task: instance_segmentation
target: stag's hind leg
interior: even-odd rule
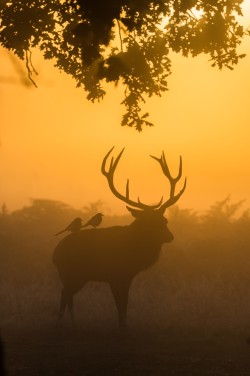
[[[124,280],[126,281],[121,281],[117,282],[117,281],[113,282],[110,283],[110,287],[114,298],[118,313],[119,327],[121,329],[126,329],[127,327],[127,308],[128,302],[129,290],[132,280]]]
[[[58,317],[60,321],[62,319],[66,308],[68,307],[69,310],[72,323],[73,324],[74,324],[74,320],[73,301],[73,296],[74,292],[64,287],[61,292],[61,297],[59,313]]]
[[[76,281],[75,283],[67,284],[63,288],[61,292],[61,297],[59,313],[58,317],[59,321],[63,318],[64,313],[67,307],[69,310],[70,316],[72,324],[73,326],[75,323],[73,300],[74,294],[78,292],[86,283],[85,279],[84,281]]]

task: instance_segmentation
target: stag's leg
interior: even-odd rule
[[[59,313],[59,319],[60,321],[63,317],[66,308],[67,306],[69,310],[72,323],[73,324],[74,324],[74,320],[73,303],[73,295],[74,293],[70,290],[64,287],[62,290],[61,295],[61,299]]]
[[[110,283],[110,287],[114,298],[118,313],[119,327],[121,329],[126,329],[127,327],[127,309],[129,290],[132,281],[130,280],[125,280],[127,281],[123,281]]]
[[[60,306],[58,320],[59,318],[59,322],[62,319],[66,308],[68,307],[71,319],[72,325],[76,324],[75,323],[75,320],[73,306],[73,300],[74,294],[78,292],[86,283],[85,279],[84,281],[78,281],[69,285],[68,284],[62,289],[61,296]]]
[[[72,324],[74,325],[75,323],[74,311],[73,306],[73,293],[72,293],[68,295],[68,303],[67,303],[71,319]]]
[[[61,292],[61,298],[60,303],[59,315],[58,317],[60,321],[62,319],[66,308],[68,304],[68,296],[67,289],[64,287]]]

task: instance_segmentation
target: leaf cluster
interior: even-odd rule
[[[56,67],[70,75],[75,79],[77,87],[81,87],[88,93],[87,98],[92,102],[102,100],[105,94],[103,82],[122,83],[125,88],[123,104],[126,110],[122,120],[122,125],[134,127],[140,132],[145,125],[153,125],[147,119],[149,113],[142,113],[141,106],[145,101],[145,97],[160,96],[168,89],[168,77],[171,73],[170,51],[189,56],[208,55],[212,66],[233,68],[244,55],[236,51],[246,33],[236,17],[242,15],[241,5],[244,0],[195,0],[142,0],[92,0],[26,0],[2,0],[0,4],[0,44],[15,53],[21,59],[25,59],[30,74],[32,65],[26,53],[36,46],[41,50],[45,59],[53,59]]]

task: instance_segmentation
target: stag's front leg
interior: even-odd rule
[[[110,287],[114,298],[118,313],[119,327],[121,329],[126,329],[127,327],[127,309],[128,301],[129,289],[132,281],[131,280],[127,280],[125,281],[121,281],[117,282],[117,281],[113,282],[110,283]]]

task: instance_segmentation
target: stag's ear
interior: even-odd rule
[[[131,213],[133,217],[138,218],[140,217],[143,212],[144,214],[144,211],[135,209],[133,208],[131,208],[127,206],[126,207],[130,213]]]

